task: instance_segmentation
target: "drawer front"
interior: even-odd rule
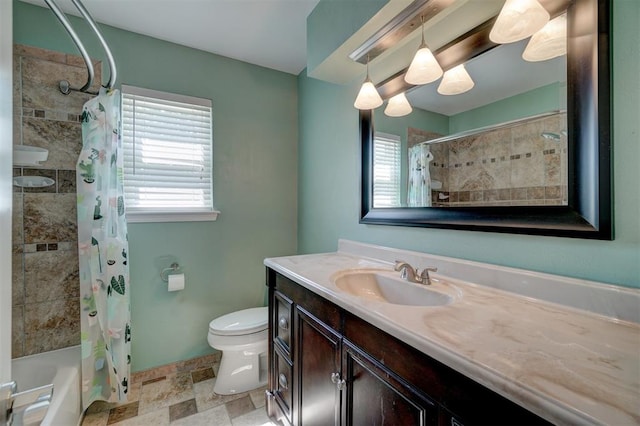
[[[292,301],[281,293],[277,291],[274,294],[275,301],[274,306],[274,310],[275,320],[273,333],[275,341],[281,345],[289,359],[291,359],[291,332],[293,320],[292,317]]]
[[[274,350],[274,356],[275,360],[274,365],[275,369],[274,374],[275,379],[274,388],[274,396],[276,401],[290,424],[292,423],[292,405],[293,401],[292,380],[293,380],[292,365],[285,356],[281,355],[279,350]]]

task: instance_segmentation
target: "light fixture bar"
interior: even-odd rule
[[[366,64],[368,54],[371,61],[395,46],[399,41],[413,33],[420,25],[422,14],[425,23],[455,2],[454,0],[415,0],[387,24],[365,41],[350,54],[349,58],[362,64]],[[564,13],[572,0],[537,0],[548,11],[552,18]],[[466,60],[453,64],[444,61],[436,54],[436,59],[445,70]],[[474,31],[470,30],[467,34]]]
[[[364,65],[367,61],[367,55],[372,60],[397,44],[401,40],[413,32],[421,23],[421,16],[427,21],[441,12],[455,2],[454,0],[414,0],[411,4],[404,9],[390,21],[350,54],[349,58]]]
[[[444,71],[446,71],[460,64],[462,64],[500,45],[492,42],[489,38],[489,34],[497,16],[481,24],[449,43],[433,52],[436,59]],[[402,92],[405,92],[417,86],[404,82],[404,76],[408,68],[408,66],[380,83],[376,86],[381,97],[386,100]],[[553,6],[551,16],[555,17],[565,13],[570,0],[538,0],[546,7],[550,5]]]
[[[478,26],[434,52],[434,56],[438,62],[445,71],[476,57],[498,46],[489,40],[489,33],[496,18],[494,17]],[[409,66],[385,80],[379,83],[377,87],[379,93],[383,99],[388,99],[402,92],[407,91],[416,86],[408,83],[403,79]]]

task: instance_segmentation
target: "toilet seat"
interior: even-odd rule
[[[213,320],[209,324],[209,333],[217,335],[230,336],[244,335],[258,333],[268,328],[268,307],[261,307],[259,308],[252,308],[234,312],[227,314]]]

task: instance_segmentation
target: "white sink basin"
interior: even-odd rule
[[[449,295],[432,290],[426,285],[410,283],[400,278],[398,272],[394,272],[379,270],[355,270],[342,272],[335,275],[332,280],[339,290],[354,296],[367,300],[399,305],[428,306],[440,306],[450,304],[454,299]]]

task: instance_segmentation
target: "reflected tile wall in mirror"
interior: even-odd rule
[[[442,181],[442,189],[432,191],[433,206],[493,206],[516,205],[567,205],[567,157],[566,113],[559,113],[549,116],[528,120],[511,127],[495,129],[430,145],[434,159],[430,164],[430,173],[432,180]]]

